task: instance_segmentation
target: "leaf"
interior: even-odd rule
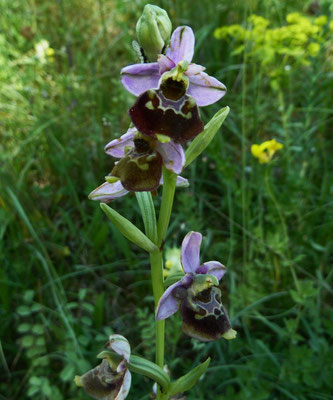
[[[174,382],[172,382],[169,388],[168,395],[169,397],[175,395],[179,393],[182,393],[192,388],[198,380],[206,371],[210,363],[210,356],[206,361],[196,367],[188,373],[180,378]]]
[[[23,323],[18,326],[18,332],[21,333],[25,333],[31,330],[31,325],[28,323]]]
[[[170,379],[167,373],[160,367],[156,364],[150,361],[138,356],[133,355],[130,357],[130,361],[128,365],[128,369],[132,372],[140,374],[148,377],[159,384],[165,393],[167,391],[170,383]],[[98,354],[96,358],[109,358],[115,361],[119,361],[122,360],[122,356],[114,352],[109,350],[105,350]]]
[[[194,161],[206,148],[210,143],[223,123],[227,116],[230,110],[231,109],[227,106],[218,111],[212,118],[205,126],[204,130],[194,139],[189,147],[185,152],[186,160],[185,167]]]
[[[139,205],[143,220],[145,228],[145,232],[149,239],[153,241],[153,242],[157,242],[157,230],[156,217],[154,205],[152,198],[151,192],[136,192],[136,197]]]
[[[34,324],[32,328],[32,332],[37,335],[42,335],[44,333],[44,329],[43,325],[39,324]]]
[[[110,207],[103,203],[101,203],[100,206],[109,219],[122,234],[130,241],[134,243],[148,252],[158,251],[157,247],[146,235],[133,224],[128,220]]]
[[[161,368],[156,364],[143,358],[136,356],[131,356],[130,359],[129,369],[134,372],[141,374],[150,378],[156,382],[161,386],[164,391],[167,391],[170,383],[170,379],[167,373]]]
[[[69,381],[73,380],[74,374],[75,376],[75,369],[73,365],[71,364],[67,364],[62,370],[60,373],[60,379],[63,381]]]
[[[29,347],[33,345],[34,343],[34,337],[31,335],[26,335],[25,337],[24,335],[21,342],[23,347]]]
[[[24,306],[19,306],[16,311],[20,316],[26,316],[31,314],[31,309],[29,307],[22,305]]]

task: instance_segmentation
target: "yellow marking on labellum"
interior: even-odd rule
[[[159,142],[164,143],[168,143],[172,140],[171,139],[170,137],[163,134],[156,133],[156,136]]]
[[[146,159],[148,162],[154,159],[155,157],[156,159],[156,154],[154,153],[155,154],[151,154],[146,157]]]
[[[181,113],[184,117],[186,119],[191,119],[192,117],[192,113],[190,112],[186,113],[188,114]]]
[[[227,332],[222,335],[222,337],[228,340],[230,340],[236,338],[237,333],[238,332],[230,328]]]
[[[196,320],[200,320],[205,318],[209,316],[209,315],[213,315],[210,313],[206,313],[205,315],[195,314],[194,317]]]
[[[149,98],[152,100],[155,96],[155,92],[153,90],[149,90],[148,93]]]
[[[125,155],[131,151],[133,147],[128,145],[127,144],[124,148],[124,153]]]
[[[83,387],[83,382],[82,384],[81,376],[77,376],[77,374],[74,379],[75,384],[79,387]]]
[[[145,107],[151,110],[154,110],[154,107],[152,101],[148,101],[145,105]]]
[[[195,319],[200,320],[210,316],[216,317],[214,318],[216,319],[220,318],[219,317],[224,315],[224,314],[220,309],[215,307],[213,310],[213,312],[208,312],[208,311],[203,309],[201,306],[195,308],[199,308],[205,311],[205,315],[197,314],[194,315]],[[215,312],[215,310],[218,310],[219,312],[217,315]]]
[[[197,104],[196,103],[193,97],[188,97],[188,105],[189,107],[193,107]]]
[[[192,112],[188,111],[186,115],[182,110],[181,112],[182,105],[178,111],[173,108],[169,107],[164,107],[161,105],[160,104],[157,108],[157,109],[163,111],[161,112],[166,113],[166,111],[171,109],[175,114],[177,114],[181,115],[186,119],[191,119],[192,117]],[[191,107],[193,107],[191,103],[190,106]],[[196,104],[194,100],[194,105]]]
[[[109,183],[114,183],[120,180],[118,177],[112,176],[105,176],[105,181]]]
[[[144,171],[147,171],[149,169],[149,165],[148,163],[144,163],[140,164],[137,159],[130,159],[129,162],[132,162],[136,164],[138,168]]]

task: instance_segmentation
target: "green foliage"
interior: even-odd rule
[[[333,21],[329,22],[326,15],[321,15],[317,17],[310,17],[297,12],[287,13],[286,20],[287,24],[279,27],[270,27],[271,23],[270,20],[259,15],[253,14],[248,17],[245,27],[241,25],[237,24],[217,28],[214,32],[215,38],[233,40],[237,47],[232,52],[233,55],[244,54],[252,61],[261,63],[263,71],[271,77],[271,85],[273,89],[278,89],[282,83],[281,80],[285,79],[290,73],[291,68],[298,69],[304,66],[310,66],[312,59],[318,57],[321,50],[326,56],[325,64],[329,68],[333,60],[331,51],[333,43],[332,39],[333,25]]]
[[[217,400],[278,399],[317,400],[330,399],[332,391],[332,281],[331,264],[332,202],[331,198],[332,162],[331,111],[333,107],[331,63],[332,51],[330,1],[321,1],[319,10],[310,10],[312,2],[267,0],[192,2],[166,0],[155,3],[167,10],[174,25],[190,24],[196,35],[195,63],[207,65],[207,72],[226,84],[228,92],[220,103],[200,110],[205,123],[222,107],[230,106],[228,118],[205,151],[181,174],[190,180],[190,188],[178,189],[166,245],[179,247],[184,236],[190,229],[203,232],[202,259],[217,259],[227,266],[228,272],[222,282],[223,299],[238,335],[237,340],[203,344],[183,336],[177,314],[166,322],[166,359],[174,381],[211,356],[211,362],[203,379],[188,392],[188,400]],[[120,67],[136,61],[130,50],[136,23],[147,1],[90,0],[48,1],[25,4],[17,0],[0,0],[1,11],[0,56],[0,166],[0,362],[3,369],[0,391],[5,398],[82,399],[87,397],[74,386],[73,378],[98,364],[96,354],[101,351],[111,333],[121,333],[130,341],[133,351],[153,361],[154,334],[148,260],[146,255],[114,229],[96,203],[87,200],[87,196],[112,168],[112,160],[102,152],[104,145],[127,129],[129,119],[125,111],[135,99],[119,85]],[[260,164],[250,153],[251,145],[273,138],[285,145],[268,164]],[[129,195],[112,203],[113,208],[144,231],[135,198]],[[151,382],[134,375],[130,396],[141,399],[148,394]],[[244,35],[217,40],[214,31],[232,24]],[[306,34],[306,40],[297,45],[297,34]],[[152,199],[158,205],[159,196]]]

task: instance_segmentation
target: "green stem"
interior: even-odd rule
[[[246,80],[247,68],[247,45],[245,48],[243,59],[242,87],[241,114],[241,158],[242,162],[241,183],[241,193],[242,215],[242,224],[243,228],[242,233],[242,249],[243,253],[242,257],[244,266],[247,265],[247,239],[246,235],[247,225],[247,188],[246,165],[247,151],[246,147],[247,137],[247,125],[246,104],[247,84]],[[245,13],[247,16],[247,8],[245,8]]]
[[[155,302],[155,310],[159,300],[164,293],[163,272],[163,262],[162,251],[157,251],[159,252],[150,253],[151,271],[153,294]],[[165,321],[164,320],[155,322],[156,342],[156,364],[162,368],[163,368],[164,364],[164,335]]]
[[[156,309],[158,302],[164,291],[163,264],[163,258],[162,254],[164,241],[165,241],[170,220],[174,197],[177,177],[175,174],[163,168],[163,181],[164,179],[161,205],[157,228],[157,235],[158,237],[157,244],[160,250],[158,253],[151,253],[151,262],[153,289]],[[160,321],[156,321],[156,364],[162,368],[163,368],[164,364],[165,320]],[[168,397],[160,391],[158,386],[157,395],[157,400],[167,400]]]
[[[284,98],[284,94],[282,90],[279,90],[278,95],[279,104],[279,108],[281,111],[281,117],[283,130],[285,138],[285,147],[286,153],[287,165],[289,168],[290,160],[290,154],[289,150],[291,141],[290,140],[290,136],[288,124],[288,120],[289,116],[288,114],[288,110],[286,110],[286,106]]]
[[[162,247],[166,237],[171,215],[176,184],[177,175],[163,168],[163,188],[161,205],[157,228],[157,238],[156,235],[156,219],[154,205],[150,193],[137,193],[137,198],[144,222],[146,234],[155,244],[157,240],[158,251],[154,251],[150,253],[151,270],[152,286],[154,299],[156,308],[160,299],[164,292],[163,263],[163,252]],[[165,320],[155,322],[156,342],[156,364],[163,369],[164,363],[165,331]],[[166,395],[162,393],[158,386],[157,395],[157,400],[167,400]]]

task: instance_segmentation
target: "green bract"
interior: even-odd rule
[[[123,235],[129,240],[134,243],[148,252],[153,252],[158,250],[155,244],[140,230],[132,223],[110,207],[103,203],[101,203],[101,207],[104,212],[110,220]]]
[[[207,359],[207,360],[193,369],[188,373],[180,378],[176,381],[172,383],[171,384],[168,393],[169,397],[186,391],[193,387],[198,380],[206,371],[210,363],[210,358]]]
[[[128,369],[133,372],[146,376],[150,378],[156,382],[166,391],[167,391],[170,383],[170,379],[167,373],[161,368],[156,364],[152,362],[141,357],[132,355],[130,358],[128,365]],[[118,354],[114,352],[109,350],[105,350],[98,354],[96,358],[105,358],[113,360],[116,362],[119,362],[120,358]]]
[[[206,148],[210,143],[221,126],[226,118],[230,110],[231,109],[227,106],[218,111],[206,125],[204,129],[192,142],[185,154],[186,160],[185,167],[194,161]]]

